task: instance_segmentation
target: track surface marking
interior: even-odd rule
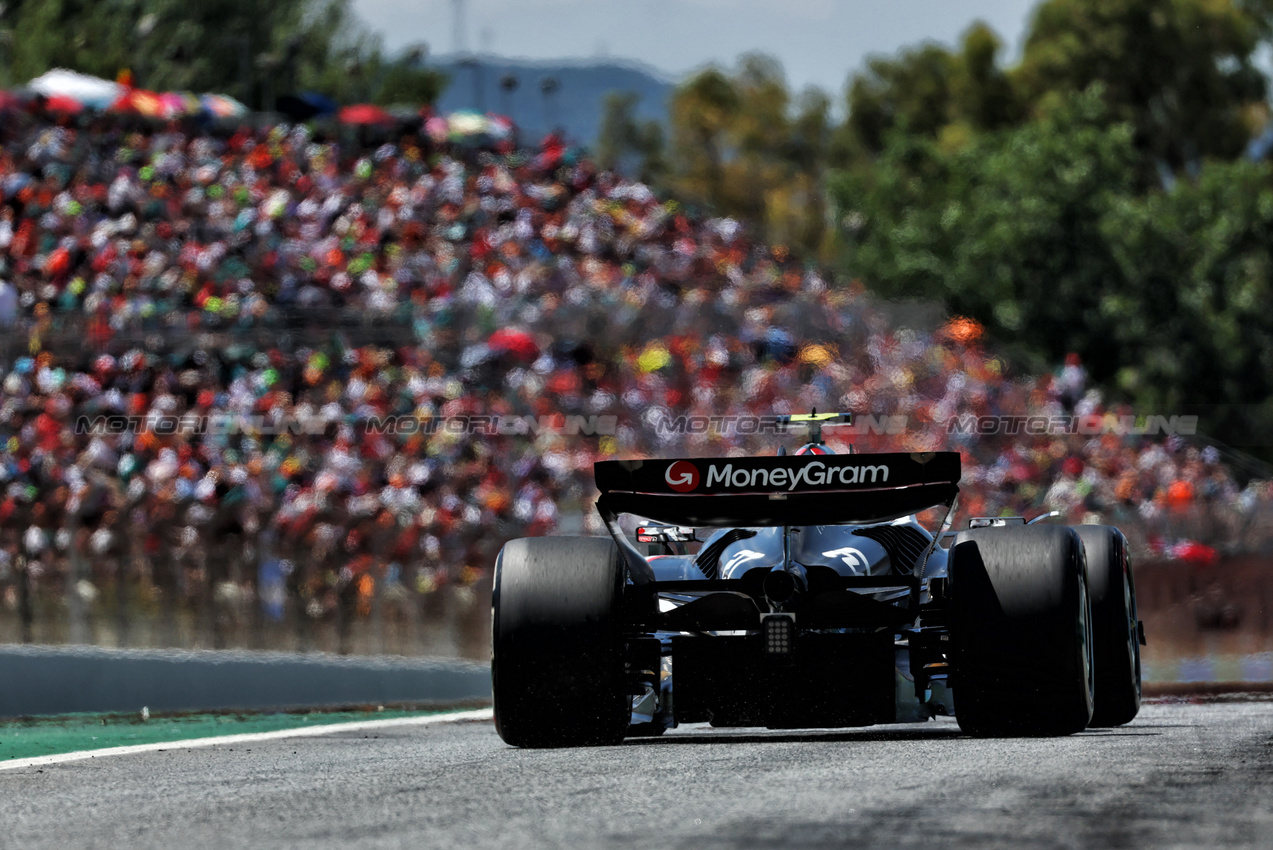
[[[89,759],[165,751],[262,742],[349,732],[358,732],[471,720],[490,720],[492,716],[490,708],[471,711],[436,714],[414,717],[406,717],[324,724],[263,732],[219,735],[86,750],[17,759],[0,762],[0,771],[45,766]]]

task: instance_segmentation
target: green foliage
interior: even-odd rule
[[[949,152],[934,140],[894,131],[871,172],[841,172],[831,185],[848,241],[846,269],[888,296],[938,298],[954,311],[982,319],[997,339],[1057,363],[1069,351],[1079,352],[1096,379],[1150,410],[1186,411],[1199,404],[1205,428],[1231,441],[1257,446],[1265,441],[1256,435],[1273,423],[1273,316],[1269,311],[1273,270],[1273,168],[1266,163],[1208,162],[1195,180],[1181,180],[1168,191],[1141,192],[1135,171],[1140,158],[1132,125],[1112,121],[1107,95],[1099,84],[1085,93],[1060,99],[1044,119],[979,137],[972,146]]]
[[[872,170],[839,175],[831,190],[855,231],[849,256],[849,270],[888,295],[943,299],[954,311],[981,317],[1001,339],[1027,341],[1053,358],[1076,348],[1095,353],[1108,337],[1098,321],[1100,294],[1115,266],[1100,238],[1099,221],[1113,198],[1131,189],[1132,134],[1126,125],[1109,124],[1099,89],[1075,98],[1044,121],[978,137],[974,145],[948,152],[933,140],[894,131]],[[1075,316],[1086,317],[1082,327],[1065,326]]]
[[[698,74],[676,89],[670,107],[671,139],[668,182],[679,195],[710,209],[759,224],[769,242],[785,245],[811,256],[820,251],[827,235],[825,221],[824,173],[830,137],[829,99],[817,89],[806,90],[793,100],[780,66],[771,58],[754,54],[745,56],[732,74],[714,67]]]
[[[741,108],[741,98],[733,80],[719,69],[712,68],[697,75],[677,89],[671,101],[670,112],[672,154],[678,187],[687,197],[700,203],[723,205],[724,177],[724,164],[731,141],[730,137],[733,123]]]
[[[373,102],[384,105],[397,104],[426,104],[435,102],[446,86],[448,79],[445,74],[426,68],[419,67],[407,57],[388,62],[382,76],[376,93],[373,98]]]
[[[419,49],[392,60],[385,57],[378,41],[363,31],[350,11],[349,0],[272,0],[268,4],[242,0],[95,0],[11,0],[0,14],[0,27],[13,33],[6,57],[14,80],[25,81],[58,66],[112,79],[128,69],[138,86],[159,90],[215,91],[230,94],[255,107],[268,107],[278,94],[315,88],[343,101],[361,100],[433,102],[446,81],[441,75],[418,67]]]
[[[988,131],[1016,124],[1024,117],[1024,106],[1008,75],[998,63],[1003,43],[984,22],[976,22],[964,35],[959,56],[952,75],[951,94],[953,117],[977,131]]]
[[[1024,117],[1024,110],[1011,81],[997,61],[1003,44],[987,25],[977,22],[964,35],[959,50],[954,52],[938,45],[930,44],[901,52],[896,58],[877,57],[870,60],[866,70],[850,79],[847,97],[848,118],[836,136],[833,160],[837,165],[861,165],[882,152],[889,134],[898,129],[924,138],[941,138],[952,148],[967,142],[973,134],[1016,124]]]
[[[1266,447],[1273,412],[1273,312],[1273,170],[1269,163],[1208,163],[1196,181],[1182,181],[1167,192],[1118,198],[1099,224],[1123,282],[1122,291],[1103,305],[1110,315],[1115,344],[1120,354],[1114,379],[1125,394],[1162,408],[1202,404],[1203,422],[1233,442]]]
[[[1038,8],[1021,63],[1013,75],[1024,97],[1043,112],[1058,98],[1100,82],[1117,119],[1130,122],[1136,131],[1136,144],[1150,163],[1161,161],[1174,171],[1201,157],[1236,157],[1254,129],[1247,120],[1252,106],[1262,103],[1266,82],[1251,61],[1259,37],[1259,22],[1241,11],[1231,0],[1048,0]]]
[[[793,103],[778,66],[762,57],[747,57],[736,70],[709,69],[678,88],[671,110],[671,183],[684,197],[761,224],[768,239],[824,253],[833,240],[844,271],[889,297],[934,299],[984,322],[1000,343],[1034,362],[1056,362],[1074,350],[1104,385],[1157,411],[1202,403],[1204,418],[1220,436],[1251,443],[1253,430],[1273,425],[1273,319],[1268,309],[1273,268],[1273,176],[1268,165],[1234,161],[1270,113],[1263,101],[1265,82],[1251,60],[1261,38],[1273,39],[1273,0],[1047,0],[1038,9],[1018,67],[1000,65],[1001,42],[987,26],[974,24],[954,50],[930,44],[872,60],[847,85],[847,120],[832,128],[826,98],[811,94]]]
[[[611,92],[606,96],[597,145],[597,161],[604,169],[623,168],[631,157],[637,161],[635,172],[638,179],[648,183],[661,183],[666,173],[665,146],[662,126],[655,120],[640,121],[635,117],[639,96],[632,92]]]
[[[1204,429],[1231,441],[1261,446],[1273,419],[1273,317],[1268,310],[1273,262],[1273,168],[1238,159],[1255,130],[1268,120],[1264,80],[1251,60],[1261,39],[1273,39],[1273,0],[1047,0],[1038,8],[1020,66],[1005,70],[997,65],[998,41],[984,26],[971,29],[956,52],[931,45],[872,62],[848,87],[849,120],[836,132],[828,190],[844,270],[887,296],[931,298],[983,321],[1002,345],[1051,363],[1076,350],[1098,381],[1149,410],[1201,413]]]
[[[949,51],[937,45],[925,45],[917,49],[903,51],[896,59],[878,58],[870,59],[866,72],[855,77],[849,85],[847,130],[863,150],[876,154],[883,152],[886,137],[891,130],[898,129],[920,136],[935,137],[940,129],[950,122],[952,109],[951,85],[955,60]]]

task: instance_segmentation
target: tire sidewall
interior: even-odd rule
[[[1141,696],[1141,665],[1134,580],[1126,538],[1117,528],[1110,526],[1076,526],[1086,552],[1091,588],[1097,669],[1096,704],[1092,725],[1102,727],[1122,725],[1133,719],[1139,711]]]
[[[1094,704],[1094,666],[1091,611],[1083,546],[1073,530],[1060,526],[1032,526],[961,531],[951,551],[949,573],[952,598],[951,632],[956,716],[964,730],[976,735],[1059,735],[1081,731],[1090,720]]]
[[[510,541],[497,556],[492,593],[492,692],[497,733],[507,742],[519,746],[568,746],[612,742],[621,738],[631,716],[624,687],[622,640],[616,609],[622,594],[623,573],[616,546],[607,538],[528,538]]]

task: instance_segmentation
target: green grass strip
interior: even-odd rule
[[[154,716],[144,720],[140,712],[124,714],[79,714],[0,720],[0,761],[114,747],[247,733],[255,733],[356,721],[449,713],[444,711],[392,710],[362,710],[271,713],[197,713]]]

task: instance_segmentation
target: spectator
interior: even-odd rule
[[[894,327],[859,285],[837,285],[784,251],[755,242],[739,221],[691,215],[639,183],[596,169],[582,153],[553,138],[537,152],[441,147],[411,132],[360,148],[290,125],[220,134],[182,125],[151,127],[99,116],[73,128],[38,119],[0,128],[0,243],[11,279],[0,286],[0,320],[11,317],[0,356],[0,541],[29,558],[42,583],[66,586],[75,556],[89,561],[89,585],[110,583],[132,565],[165,604],[213,611],[208,628],[218,642],[257,590],[258,564],[271,563],[269,583],[291,601],[265,607],[302,623],[330,618],[349,647],[349,625],[387,599],[421,606],[440,588],[464,589],[480,579],[504,538],[550,532],[568,523],[599,534],[590,465],[613,455],[770,452],[774,441],[739,429],[679,430],[658,427],[664,416],[750,416],[815,408],[905,418],[905,428],[837,437],[866,450],[958,449],[965,455],[964,505],[976,515],[1062,510],[1070,522],[1101,516],[1158,529],[1181,509],[1210,511],[1218,535],[1268,502],[1267,486],[1240,488],[1217,457],[1120,426],[1125,409],[1105,404],[1072,354],[1056,380],[1015,377],[982,344],[977,323],[961,318],[934,328]],[[1094,433],[951,429],[963,417],[1056,417],[1069,411],[1105,426]],[[614,434],[571,437],[540,425],[560,415],[615,417]],[[465,416],[531,417],[519,434],[429,428]]]
[[[18,306],[18,299],[16,287],[7,280],[0,279],[0,330],[10,331],[16,325]]]

